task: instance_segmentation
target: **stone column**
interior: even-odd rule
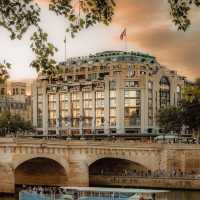
[[[1,164],[0,167],[0,193],[14,193],[15,191],[15,183],[14,170],[7,164]]]
[[[78,161],[70,161],[69,164],[69,173],[68,182],[68,186],[73,187],[73,186],[80,187],[88,187],[89,185],[89,170],[87,164],[82,160]]]
[[[36,127],[37,127],[37,106],[38,102],[36,101],[38,101],[37,96],[37,86],[36,82],[34,82],[32,90],[32,100],[33,104],[32,102],[33,109],[32,107],[33,112],[32,110],[33,114],[32,112],[33,117],[32,115],[33,119],[33,126]]]
[[[169,82],[170,80],[170,104],[171,106],[176,105],[176,100],[175,96],[176,92],[176,89],[175,84],[176,86],[175,81],[173,76],[172,78],[170,78]]]
[[[107,78],[105,81],[105,87],[104,102],[104,132],[105,134],[109,134],[110,133],[109,126],[109,81]]]
[[[141,81],[142,85],[141,86],[140,103],[141,101],[141,133],[147,133],[148,121],[148,92],[147,87],[148,89],[146,77],[143,77],[143,81]]]
[[[72,118],[72,114],[71,101],[71,94],[69,90],[68,92],[68,122],[67,126],[68,130],[68,135],[71,135],[72,122],[71,124],[72,120],[71,122]]]
[[[82,137],[83,133],[83,94],[84,93],[80,92],[80,101],[79,99],[80,103],[80,111],[79,126],[79,130],[80,128],[79,132]]]
[[[122,83],[120,76],[120,74],[119,71],[116,77],[116,129],[117,134],[123,134],[125,133],[124,124],[124,86],[123,81]]]
[[[48,83],[47,81],[43,81],[42,87],[43,99],[43,133],[44,135],[48,135],[48,102],[47,87]]]
[[[96,97],[95,92],[96,91],[92,91],[92,118],[93,116],[92,121],[92,131],[94,134],[96,127],[96,103],[95,98],[96,100],[95,95]]]
[[[56,135],[59,135],[61,126],[60,115],[60,111],[59,98],[59,94],[57,91],[56,96]]]

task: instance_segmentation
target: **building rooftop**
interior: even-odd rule
[[[113,62],[122,61],[120,62],[127,61],[125,62],[130,61],[149,62],[153,64],[153,63],[157,63],[156,58],[153,56],[139,52],[129,51],[131,52],[121,51],[103,51],[105,52],[100,52],[95,54],[91,54],[88,56],[79,57],[71,58],[67,59],[67,64],[77,65],[78,64],[91,64],[95,62],[96,63],[101,62],[99,63],[111,61]],[[62,62],[61,65],[65,65],[65,62]]]

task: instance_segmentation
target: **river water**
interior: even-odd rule
[[[200,190],[198,191],[170,191],[166,193],[161,195],[161,197],[156,197],[156,200],[200,200]],[[0,200],[18,200],[18,197],[6,196],[0,196]]]

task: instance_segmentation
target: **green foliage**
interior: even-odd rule
[[[69,28],[66,30],[70,31],[72,36],[73,36],[79,31],[84,28],[87,28],[101,22],[106,25],[110,23],[114,14],[115,0],[50,0],[49,3],[49,10],[55,12],[57,15],[65,17],[69,23]],[[40,21],[40,14],[41,10],[38,5],[34,0],[0,0],[0,25],[9,31],[12,39],[16,38],[20,39],[30,26],[38,26]],[[200,7],[200,0],[168,0],[170,7],[170,12],[173,21],[179,30],[185,31],[189,26],[191,22],[188,15],[193,6]]]
[[[200,101],[200,80],[198,77],[194,83],[187,86],[185,88],[183,93],[184,101],[192,102],[193,101]]]
[[[27,30],[31,25],[37,26],[39,21],[40,21],[40,9],[37,4],[33,3],[33,1],[31,0],[1,0],[0,3],[0,25],[9,31],[11,35],[10,34],[11,39],[15,39],[16,38],[21,39],[22,36]]]
[[[37,33],[36,31],[31,38],[31,47],[36,56],[35,60],[32,61],[31,66],[37,70],[37,72],[41,73],[43,75],[47,75],[48,77],[52,77],[56,75],[59,71],[59,67],[57,63],[53,58],[53,57],[56,51],[57,53],[57,48],[52,44],[48,42],[48,34],[42,31],[43,30],[39,28]]]
[[[174,107],[174,106],[163,109],[159,112],[158,117],[158,121],[161,128],[163,128],[166,132],[173,131],[178,133],[183,125],[187,126],[191,131],[199,131],[200,129],[200,79],[197,79],[195,83],[186,87],[184,93],[183,98],[178,107]]]
[[[181,108],[173,106],[171,106],[160,110],[159,114],[158,115],[158,121],[160,128],[161,128],[167,133],[171,131],[175,132],[176,133],[180,133],[181,129],[183,125],[182,111]]]
[[[188,126],[190,129],[191,130],[196,130],[200,129],[200,99],[196,99],[196,98],[191,101],[183,100],[182,103],[183,114],[184,124]]]
[[[200,7],[200,0],[168,0],[168,1],[170,5],[170,13],[172,17],[172,19],[174,23],[178,28],[178,30],[186,31],[190,25],[191,23],[191,22],[188,15],[189,15],[189,11],[191,10],[192,6]]]
[[[4,60],[1,64],[0,62],[0,83],[4,83],[9,77],[8,71],[11,67],[11,64],[5,61]]]
[[[197,79],[194,84],[186,87],[184,93],[184,97],[181,103],[183,111],[184,119],[184,123],[188,126],[189,126],[191,130],[196,130],[200,129],[200,79]]]
[[[71,32],[71,36],[74,37],[75,33],[76,33],[82,29],[87,28],[101,22],[107,25],[110,23],[114,14],[114,8],[115,4],[114,0],[83,0],[75,1],[78,5],[76,6],[72,6],[73,1],[71,0],[52,0],[49,6],[50,10],[55,12],[58,15],[64,16],[70,23],[70,27],[66,30],[70,32]],[[77,11],[76,12],[76,7],[77,7]]]
[[[16,114],[17,115],[13,115],[9,112],[3,112],[1,113],[0,114],[0,132],[5,134],[8,133],[14,133],[28,131],[33,131],[33,127],[31,123],[31,122],[23,120],[20,115]]]
[[[101,22],[107,25],[111,22],[114,11],[114,7],[115,5],[114,0],[76,0],[78,1],[70,0],[51,0],[49,4],[49,10],[54,12],[58,15],[65,17],[68,21],[70,25],[67,30],[70,31],[72,36],[79,31],[84,28],[88,28],[88,27]],[[35,0],[0,0],[0,25],[9,31],[11,35],[11,40],[16,38],[21,39],[23,35],[27,30],[32,25],[38,28],[40,20],[40,13],[41,9],[39,8],[38,4],[33,1]]]

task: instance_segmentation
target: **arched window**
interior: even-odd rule
[[[160,108],[164,108],[168,106],[169,104],[170,106],[170,83],[168,78],[164,76],[160,79]]]

